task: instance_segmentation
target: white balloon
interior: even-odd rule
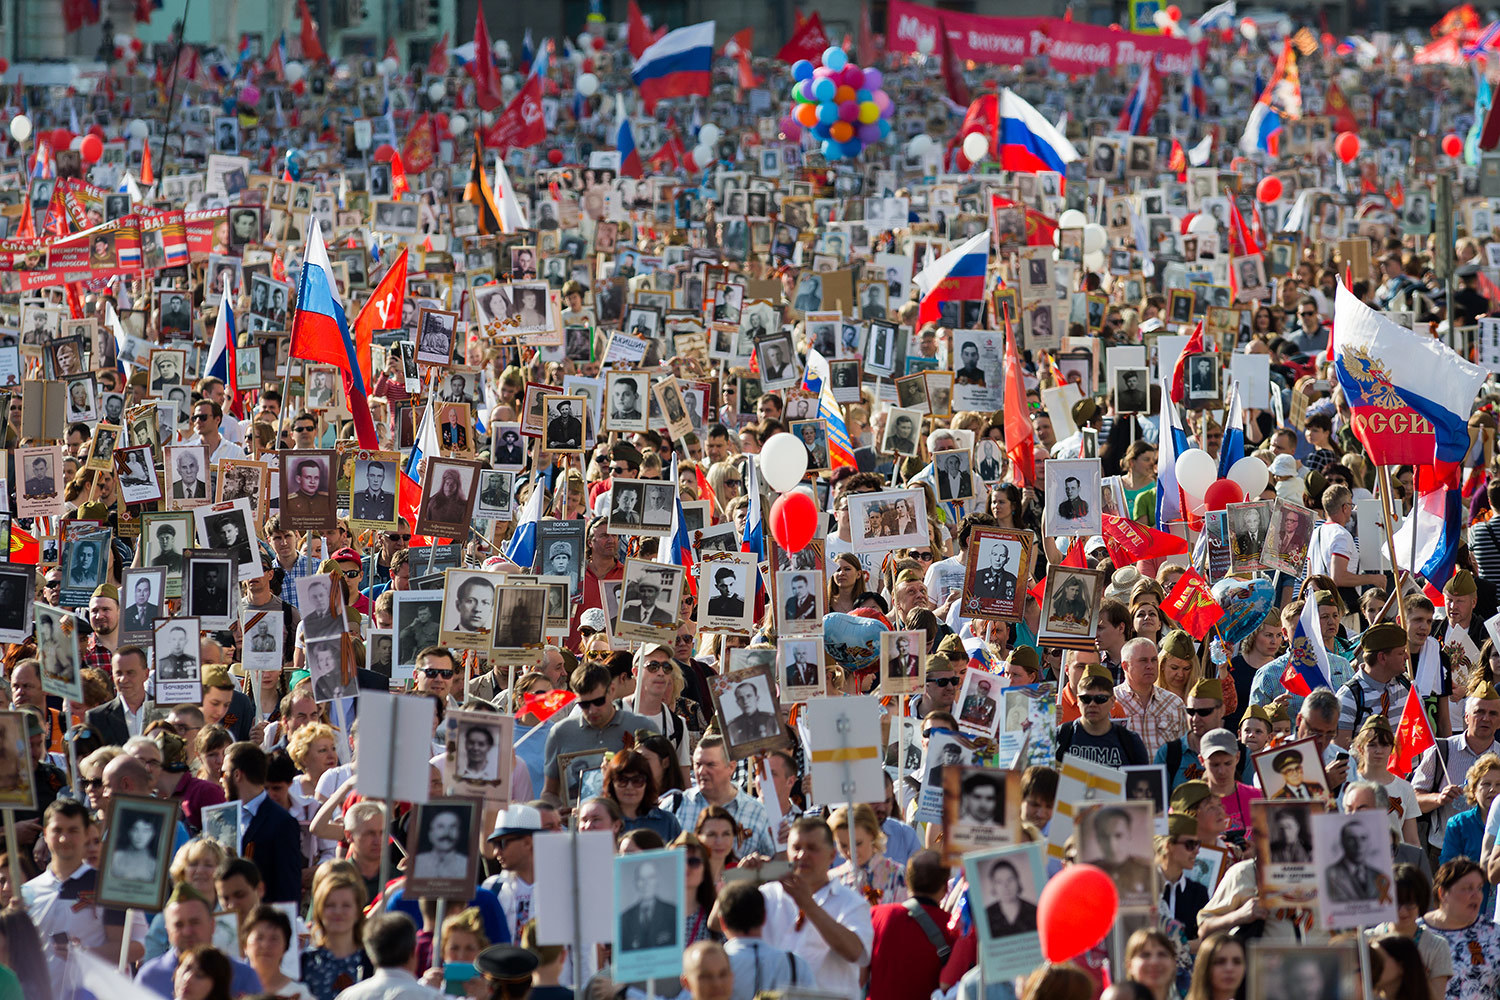
[[[1080,229],[1087,225],[1087,217],[1082,211],[1075,209],[1067,209],[1058,216],[1057,224],[1059,229]]]
[[[73,151],[77,151],[81,150],[84,138],[83,136],[74,136],[69,145],[69,149]]]
[[[427,90],[427,95],[431,101],[436,102],[442,99],[446,94],[446,87],[440,82],[435,82],[430,84]]]
[[[713,162],[715,158],[714,150],[712,146],[706,143],[702,143],[693,148],[692,155],[695,163],[700,170],[703,169]]]
[[[1253,456],[1247,456],[1238,460],[1231,466],[1227,477],[1241,487],[1249,498],[1258,498],[1269,483],[1269,471],[1265,462]]]
[[[585,73],[578,76],[575,86],[580,95],[586,98],[593,96],[599,90],[599,81],[598,77],[590,73]]]
[[[710,122],[705,124],[700,127],[698,134],[699,143],[712,146],[717,144],[722,135],[720,128],[716,125]]]
[[[380,62],[379,67],[382,74],[386,76],[394,75],[399,69],[399,61],[393,58],[385,58]]]
[[[782,432],[774,435],[765,442],[759,454],[759,466],[762,478],[778,493],[785,493],[796,487],[806,473],[808,455],[807,450],[800,440],[790,433]]]
[[[131,138],[142,140],[146,139],[150,133],[149,126],[143,119],[133,119],[128,126],[128,133]]]
[[[1107,243],[1107,233],[1103,226],[1092,223],[1085,225],[1083,233],[1083,247],[1085,254],[1092,254],[1101,252]]]
[[[919,35],[916,43],[918,51],[923,55],[927,55],[931,54],[935,47],[935,37],[931,34],[924,34]]]
[[[23,114],[18,114],[10,120],[10,133],[13,139],[18,142],[25,142],[32,135],[33,125],[29,117]]]
[[[578,46],[582,49],[589,49],[592,44],[592,37],[586,30],[577,37]]]
[[[285,64],[283,72],[288,82],[294,84],[302,79],[305,75],[305,68],[302,63],[293,61]]]
[[[1230,90],[1230,82],[1224,77],[1220,76],[1213,79],[1211,86],[1216,96],[1221,97],[1227,96]]]
[[[1086,270],[1094,272],[1102,271],[1106,265],[1106,258],[1102,252],[1097,251],[1093,252],[1086,252],[1083,257],[1083,265]]]
[[[1207,235],[1217,233],[1219,228],[1216,219],[1206,212],[1198,212],[1188,224],[1188,232],[1197,235]]]
[[[1158,10],[1153,13],[1153,23],[1158,29],[1169,32],[1172,25],[1172,20],[1165,10]]]
[[[466,118],[462,115],[455,114],[450,116],[449,121],[449,130],[456,136],[462,135],[467,129],[469,124]]]
[[[909,154],[914,157],[924,156],[934,148],[935,142],[929,135],[923,133],[915,136],[909,140],[907,149]]]
[[[966,158],[972,163],[979,163],[987,157],[990,151],[990,142],[988,136],[980,132],[974,132],[965,137],[962,144],[962,150]]]
[[[507,92],[515,90],[518,84],[518,79],[516,75],[512,73],[508,73],[501,77],[502,89]]]
[[[1189,496],[1195,498],[1202,498],[1217,477],[1217,463],[1205,450],[1193,448],[1182,453],[1176,460],[1175,470],[1178,483]]]
[[[510,56],[510,50],[508,42],[504,39],[496,39],[492,45],[492,52],[495,57],[501,59],[508,59]]]

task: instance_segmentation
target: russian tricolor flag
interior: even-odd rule
[[[1117,128],[1135,135],[1145,135],[1149,130],[1152,119],[1158,109],[1162,94],[1159,78],[1152,64],[1148,62],[1142,67],[1138,81],[1127,104],[1122,110]]]
[[[236,324],[232,309],[232,296],[229,279],[229,271],[223,271],[222,296],[210,347],[206,375],[220,379],[225,385],[230,411],[237,417],[243,419],[238,392],[236,367]]]
[[[1296,626],[1287,655],[1287,665],[1281,676],[1284,687],[1294,695],[1305,697],[1317,688],[1330,686],[1328,678],[1331,674],[1329,656],[1321,635],[1317,603],[1309,587],[1303,609]]]
[[[643,168],[641,158],[633,137],[633,133],[628,116],[622,114],[616,138],[616,147],[620,155],[620,172],[622,176],[638,178],[643,177]],[[617,101],[617,108],[623,108],[623,101]]]
[[[926,266],[914,279],[921,296],[917,325],[939,320],[941,303],[951,301],[985,299],[985,283],[991,238],[991,231],[986,229]]]
[[[367,400],[367,392],[354,341],[345,312],[337,294],[337,287],[318,220],[314,218],[305,249],[299,282],[296,312],[292,327],[290,357],[332,364],[341,369],[360,447],[371,449],[379,447]]]
[[[689,590],[696,596],[698,591],[691,543],[688,532],[679,489],[674,498],[674,506],[669,534],[660,544],[656,561],[660,564],[683,566]],[[673,454],[671,472],[673,484],[678,483],[679,456]]]
[[[998,150],[1000,167],[1007,170],[1034,173],[1040,171],[1066,172],[1066,164],[1079,158],[1076,149],[1039,111],[1008,88],[1001,92],[999,102]]]
[[[1269,152],[1270,148],[1269,141],[1271,135],[1282,128],[1282,118],[1271,106],[1267,99],[1263,98],[1253,106],[1240,142],[1240,150],[1248,155],[1258,151]]]
[[[539,479],[534,485],[525,505],[517,521],[517,529],[505,546],[503,553],[506,559],[525,570],[531,568],[535,562],[537,539],[537,526],[543,516],[543,501],[547,491]]]
[[[673,30],[651,45],[641,55],[632,71],[632,78],[639,90],[647,112],[652,112],[657,102],[665,98],[698,95],[708,96],[711,88],[711,68],[714,46],[715,21],[709,21]]]

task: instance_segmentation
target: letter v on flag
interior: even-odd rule
[[[368,390],[357,356],[355,344],[344,310],[337,296],[336,284],[318,221],[315,217],[305,247],[299,283],[296,312],[292,327],[290,357],[331,364],[341,370],[360,448],[378,449],[378,441],[368,406],[367,395]]]

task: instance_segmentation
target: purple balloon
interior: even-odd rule
[[[864,124],[857,126],[856,135],[859,140],[866,144],[873,144],[879,142],[882,138],[881,130],[878,123],[872,124]]]
[[[852,123],[858,121],[858,102],[851,100],[842,103],[838,109],[838,115],[841,120]]]
[[[783,116],[779,123],[779,132],[789,139],[796,139],[800,137],[801,125],[790,116]]]
[[[849,63],[842,72],[842,82],[856,90],[861,89],[864,83],[864,73],[860,68],[852,63]]]
[[[873,66],[864,70],[864,88],[873,91],[880,89],[883,83],[883,75],[881,71]]]

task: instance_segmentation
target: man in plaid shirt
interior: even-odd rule
[[[1121,657],[1125,681],[1115,688],[1115,697],[1125,713],[1125,725],[1140,736],[1146,747],[1148,759],[1153,758],[1160,747],[1179,738],[1187,732],[1187,721],[1184,703],[1178,696],[1155,684],[1159,670],[1158,651],[1154,641],[1138,636],[1122,646]]]
[[[711,806],[718,806],[731,813],[740,829],[735,851],[741,858],[753,853],[771,857],[776,854],[776,846],[770,834],[768,813],[761,801],[748,795],[732,783],[733,770],[723,738],[716,735],[706,735],[693,753],[693,772],[698,785],[685,791],[674,814],[685,832],[694,830],[699,814]]]
[[[82,667],[98,669],[108,676],[111,671],[111,658],[115,648],[119,645],[119,632],[120,616],[117,587],[112,584],[101,584],[93,592],[87,610],[88,621],[93,631],[82,647]]]
[[[282,601],[294,608],[298,608],[296,582],[300,578],[315,574],[316,567],[309,555],[299,552],[296,533],[282,527],[279,515],[273,515],[267,520],[266,529],[277,563],[283,571],[283,580],[279,596]]]

